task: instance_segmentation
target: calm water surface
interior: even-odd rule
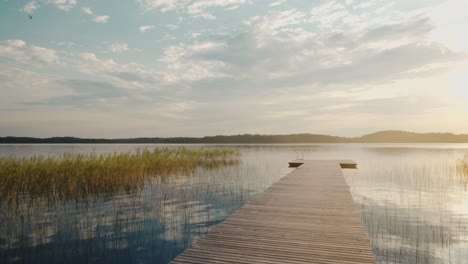
[[[353,159],[359,163],[359,170],[345,170],[345,175],[371,241],[374,253],[379,263],[468,263],[468,176],[456,169],[457,163],[468,154],[468,144],[316,144],[304,145],[184,145],[190,147],[226,147],[240,149],[242,164],[211,170],[197,170],[189,175],[177,174],[163,180],[157,179],[148,181],[144,189],[135,194],[123,194],[110,197],[95,196],[75,201],[29,201],[17,206],[10,206],[1,201],[0,222],[0,263],[167,263],[212,227],[227,217],[251,198],[288,173],[287,161],[298,158],[312,159],[316,158]],[[10,156],[59,155],[65,153],[107,153],[133,151],[137,149],[167,147],[160,145],[0,145],[0,156]]]

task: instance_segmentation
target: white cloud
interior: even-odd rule
[[[32,45],[28,45],[25,41],[21,40],[8,40],[0,42],[0,57],[5,57],[23,63],[31,63],[35,64],[50,63],[57,62],[58,58],[56,51],[49,49],[37,46]]]
[[[91,9],[92,8],[87,7],[83,7],[82,10],[83,12],[90,15],[94,15]]]
[[[195,13],[191,15],[195,18],[203,18],[207,20],[212,20],[217,19],[215,18],[217,17],[212,14],[208,12],[198,12],[200,13]]]
[[[178,25],[168,24],[169,25],[165,25],[165,27],[171,30],[175,30],[179,28],[179,26]]]
[[[111,59],[106,59],[98,58],[95,54],[90,52],[77,54],[73,53],[58,52],[54,50],[42,47],[31,45],[22,40],[9,40],[0,42],[0,58],[7,58],[26,65],[38,66],[57,65],[63,66],[72,71],[78,72],[92,76],[91,79],[100,79],[105,78],[115,86],[122,86],[131,89],[136,89],[143,88],[148,83],[152,84],[151,89],[154,89],[155,83],[163,83],[170,79],[166,74],[137,63],[120,64]],[[109,46],[114,52],[122,52],[128,49],[128,44],[116,43]]]
[[[19,107],[15,105],[19,102],[45,100],[48,98],[55,96],[61,96],[66,94],[69,92],[58,86],[55,82],[60,79],[47,74],[34,72],[34,71],[22,69],[17,67],[0,64],[0,79],[2,82],[2,97],[0,97],[0,105],[4,108]]]
[[[64,46],[69,48],[77,45],[76,43],[69,41],[61,41],[57,42],[55,41],[51,41],[52,44],[60,46]]]
[[[448,0],[429,8],[425,8],[421,10],[418,10],[418,13],[429,16],[436,27],[432,33],[432,38],[437,41],[445,44],[454,49],[462,51],[468,51],[468,39],[466,36],[466,26],[468,23],[468,18],[465,11],[468,7],[468,1]]]
[[[66,11],[68,11],[75,7],[77,3],[76,0],[47,0],[47,3],[55,5],[58,9]]]
[[[159,10],[162,12],[166,12],[171,10],[178,9],[184,6],[190,2],[190,0],[182,1],[184,0],[137,0],[138,3],[147,11],[155,10]]]
[[[94,53],[83,53],[71,56],[69,66],[77,71],[95,78],[97,76],[116,87],[124,87],[125,89],[142,91],[149,90],[157,90],[159,86],[162,86],[172,78],[166,73],[157,71],[144,65],[136,63],[126,63],[128,64],[119,63],[111,59],[98,58]],[[125,45],[119,44],[117,49],[125,49]]]
[[[278,12],[269,12],[266,16],[256,17],[244,22],[249,31],[243,33],[211,35],[191,39],[191,42],[169,47],[165,50],[162,62],[166,63],[173,76],[177,76],[178,80],[188,80],[193,81],[205,79],[204,86],[215,87],[221,83],[225,87],[241,85],[261,89],[306,89],[306,87],[317,87],[309,89],[326,89],[330,86],[336,86],[338,90],[363,85],[368,85],[384,83],[423,76],[440,74],[453,64],[467,58],[467,54],[457,53],[437,43],[431,42],[428,38],[433,27],[428,19],[420,18],[403,20],[399,23],[376,25],[357,30],[341,27],[337,32],[328,30],[310,31],[303,28],[303,21],[309,18],[304,13],[294,10]],[[342,8],[329,5],[322,10]],[[443,65],[436,68],[427,68],[426,65]],[[262,88],[249,83],[262,83]],[[224,78],[217,82],[216,78]]]
[[[197,107],[197,103],[195,101],[176,98],[172,98],[168,97],[170,98],[165,98],[165,101],[161,103],[156,106],[153,106],[148,109],[147,114],[151,116],[161,116],[176,120],[181,119],[186,119],[191,118],[187,114],[192,110]]]
[[[174,10],[180,11],[188,14],[195,18],[199,18],[198,17],[210,20],[217,18],[206,10],[217,7],[225,8],[223,9],[227,10],[233,10],[238,8],[239,6],[251,2],[248,0],[136,0],[147,12],[153,10],[158,10],[162,12],[166,12]]]
[[[97,58],[95,54],[93,53],[82,53],[78,55],[80,56],[79,57],[85,60],[93,61],[97,61]]]
[[[68,11],[75,7],[77,3],[76,0],[43,0],[44,3],[53,5],[57,8],[64,11]],[[37,0],[33,0],[24,5],[22,10],[27,13],[32,13],[39,8],[39,5]]]
[[[226,9],[224,10],[229,11],[238,9],[240,6],[241,5],[233,5],[229,7],[224,8]]]
[[[25,5],[23,7],[23,11],[27,13],[32,13],[39,8],[39,6],[36,1],[31,1],[29,2]]]
[[[281,11],[273,11],[269,12],[266,16],[257,16],[250,19],[244,22],[244,24],[251,26],[257,33],[262,34],[269,34],[274,35],[280,32],[279,31],[292,25],[296,25],[302,22],[305,16],[305,14],[299,11],[292,9],[293,10]]]
[[[364,2],[357,5],[354,5],[353,8],[356,9],[364,9],[372,7],[378,4],[378,1],[374,0],[369,0],[371,1]]]
[[[311,9],[310,13],[311,17],[308,22],[314,23],[318,23],[320,27],[325,28],[329,28],[333,26],[337,22],[344,19],[350,19],[351,15],[347,10],[345,6],[341,4],[334,1],[329,1],[315,7]]]
[[[92,20],[97,23],[108,23],[108,21],[110,18],[110,16],[104,15],[102,16],[94,16]]]
[[[329,1],[312,8],[310,12],[312,16],[318,16],[330,13],[334,11],[339,10],[345,9],[345,7],[341,4],[334,1]]]
[[[124,62],[109,52],[94,54],[93,50],[78,54],[56,42],[46,41],[62,51],[36,46],[21,40],[1,41],[0,48],[0,81],[6,88],[2,92],[14,99],[0,98],[1,109],[21,109],[24,113],[2,111],[0,126],[2,132],[10,124],[18,125],[17,131],[27,131],[31,124],[39,125],[45,120],[50,128],[47,133],[58,133],[54,125],[61,125],[63,133],[72,131],[65,128],[75,120],[90,122],[85,116],[93,110],[96,124],[87,123],[87,134],[94,136],[104,124],[98,120],[107,120],[111,113],[121,118],[105,125],[135,122],[147,131],[155,130],[163,120],[168,133],[180,135],[181,131],[194,134],[262,132],[275,133],[314,131],[323,129],[313,124],[326,124],[323,132],[346,130],[364,131],[379,129],[372,124],[392,123],[397,129],[401,127],[425,129],[441,126],[433,119],[442,120],[448,129],[467,129],[466,112],[459,111],[459,105],[464,105],[466,111],[466,52],[467,45],[461,45],[463,33],[463,5],[454,3],[445,9],[437,5],[427,20],[427,10],[419,11],[416,17],[395,10],[402,5],[382,0],[370,7],[353,9],[364,1],[323,1],[311,9],[300,8],[285,10],[285,6],[255,17],[222,25],[214,23],[192,24],[194,17],[214,18],[215,11],[239,8],[240,1],[144,0],[154,6],[151,10],[174,11],[172,25],[157,25],[162,37],[157,40],[174,39],[169,46],[157,43],[163,53],[139,54],[155,56],[151,66],[135,62]],[[464,95],[449,96],[453,84],[442,81],[444,75],[452,74],[454,65],[464,64],[454,81]],[[124,52],[133,46],[123,39],[118,43],[104,42],[99,51]],[[276,124],[283,121],[285,129],[294,128],[291,116],[312,120],[296,131],[281,130]],[[433,36],[438,31],[455,30],[451,40],[460,44],[460,53],[450,46],[445,35]],[[91,8],[78,6],[89,20],[97,17]],[[143,33],[154,29],[153,22],[145,22],[137,29]],[[263,3],[261,8],[281,2],[276,0]],[[127,129],[129,135],[134,136],[134,129]],[[34,121],[27,115],[36,117],[42,122]],[[342,114],[343,110],[349,113],[345,119]],[[21,86],[16,93],[12,87]],[[419,119],[418,126],[411,123]],[[85,46],[77,44],[82,51]],[[287,6],[296,4],[292,0]],[[52,123],[51,118],[60,119]],[[24,69],[4,69],[17,67]]]
[[[87,14],[91,16],[93,21],[97,23],[108,23],[108,21],[110,18],[111,17],[106,15],[100,16],[95,15],[91,8],[87,7],[82,7],[82,11]]]
[[[207,9],[215,7],[222,7],[226,9],[239,6],[248,2],[247,0],[197,0],[188,5],[186,9],[189,14],[197,14],[204,13]]]
[[[109,46],[109,50],[112,52],[116,53],[120,53],[128,50],[128,44],[122,43],[114,43]]]
[[[139,27],[139,31],[143,33],[145,33],[145,32],[153,30],[153,29],[157,27],[153,25],[143,25]]]
[[[287,1],[285,0],[280,0],[275,2],[274,2],[268,5],[268,6],[272,7],[281,5],[285,3]]]
[[[206,41],[204,42],[197,42],[187,45],[170,46],[164,50],[164,55],[161,61],[167,64],[168,74],[170,74],[172,82],[191,81],[195,81],[212,78],[221,77],[225,75],[222,72],[225,64],[224,62],[215,60],[199,60],[193,57],[201,53],[214,51],[219,49],[223,49],[223,43],[217,42]]]

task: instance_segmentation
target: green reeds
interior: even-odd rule
[[[15,201],[22,197],[42,197],[59,199],[85,197],[91,194],[111,194],[123,191],[127,192],[141,188],[149,177],[163,177],[178,172],[189,172],[198,167],[205,167],[210,168],[228,164],[235,164],[239,162],[239,152],[231,149],[205,149],[180,147],[182,148],[157,148],[152,151],[145,149],[134,152],[106,154],[67,154],[57,157],[37,156],[26,158],[4,157],[0,159],[0,200]]]
[[[468,155],[463,156],[465,157],[461,157],[456,161],[454,173],[457,177],[456,179],[457,179],[460,184],[460,185],[464,187],[465,191],[468,190]]]
[[[465,158],[459,160],[457,165],[457,169],[460,174],[468,177],[468,156],[463,157]]]

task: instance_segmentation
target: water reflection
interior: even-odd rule
[[[256,162],[247,160],[238,166],[229,166],[212,169],[199,169],[190,175],[174,175],[163,179],[153,178],[145,184],[143,189],[133,194],[122,194],[109,197],[91,196],[83,200],[63,201],[39,200],[26,200],[22,203],[13,205],[2,200],[0,220],[0,263],[81,263],[85,262],[102,263],[166,263],[179,254],[195,240],[244,204],[251,197],[287,173],[286,165],[279,163],[256,166]],[[260,171],[268,172],[261,177]]]
[[[0,263],[167,263],[216,224],[222,221],[255,195],[289,172],[287,162],[303,155],[307,159],[354,159],[359,163],[358,170],[345,170],[344,173],[369,235],[378,263],[468,263],[468,175],[464,175],[457,167],[457,162],[468,153],[468,145],[439,144],[419,145],[357,144],[324,144],[294,145],[228,145],[241,150],[242,162],[236,166],[218,168],[214,170],[200,169],[189,175],[175,175],[167,180],[153,179],[145,184],[143,189],[133,194],[121,194],[110,197],[93,196],[86,199],[74,201],[28,201],[13,207],[2,201],[0,211]],[[50,155],[59,155],[65,152],[84,153],[107,153],[117,151],[128,152],[142,147],[155,148],[159,145],[0,145],[0,156],[10,155],[23,156],[43,154]],[[196,144],[188,147],[201,147]]]
[[[345,173],[355,201],[360,208],[363,221],[366,226],[378,263],[468,263],[468,259],[464,258],[466,254],[468,230],[468,212],[463,207],[468,197],[466,191],[466,175],[456,167],[467,150],[458,151],[443,149],[433,150],[412,149],[404,152],[404,156],[397,155],[383,159],[377,157],[372,157],[373,163],[367,162],[361,164],[360,170],[352,174]]]

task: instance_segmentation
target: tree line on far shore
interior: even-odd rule
[[[37,138],[33,137],[0,137],[0,144],[263,144],[269,144],[274,143],[279,144],[290,143],[288,144],[303,143],[468,143],[468,134],[462,134],[458,135],[450,133],[419,133],[391,130],[387,130],[365,135],[360,137],[343,137],[327,135],[313,134],[267,135],[249,134],[222,136],[224,135],[199,137],[168,137],[170,138],[154,137],[126,138],[116,139],[92,138],[64,137]]]

